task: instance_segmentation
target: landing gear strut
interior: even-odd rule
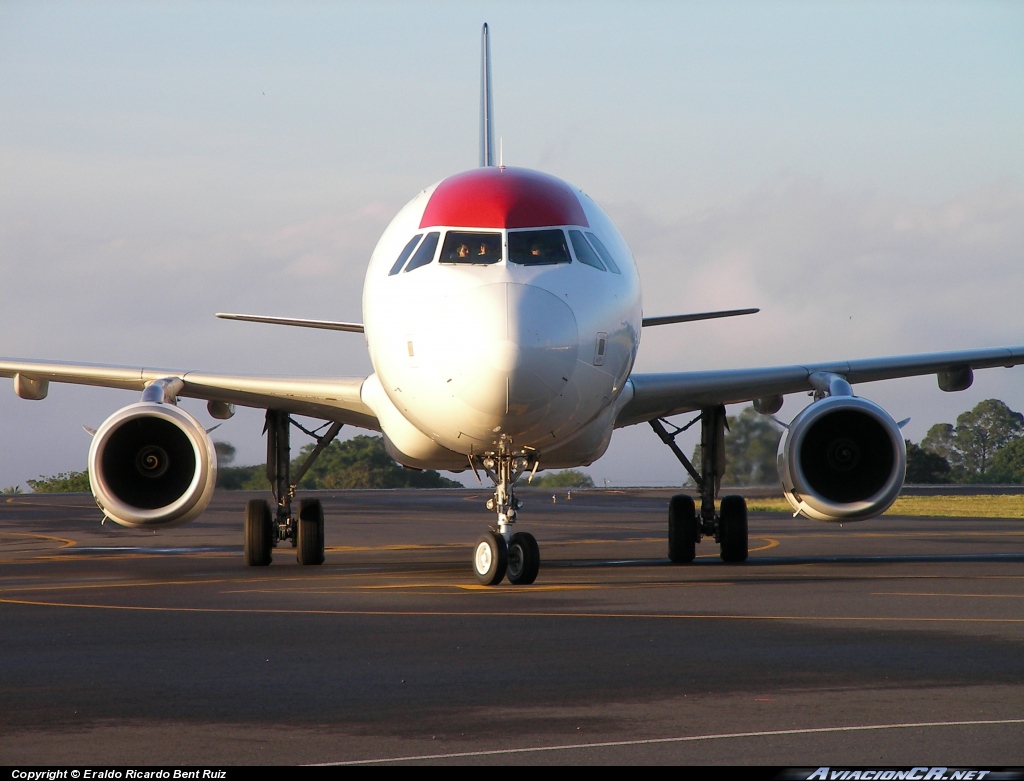
[[[297,517],[293,515],[292,507],[296,486],[321,453],[336,437],[342,427],[341,423],[333,423],[322,436],[301,426],[286,413],[276,410],[266,410],[267,460],[266,472],[276,504],[276,511],[272,512],[270,504],[263,500],[251,500],[247,505],[245,519],[245,561],[248,566],[265,566],[271,563],[273,550],[282,540],[289,540],[296,551],[296,559],[302,565],[318,565],[324,562],[324,517],[320,499],[302,499]],[[317,440],[317,444],[292,477],[290,454],[290,429],[292,424]]]
[[[695,545],[701,541],[702,536],[712,536],[721,545],[720,554],[723,561],[730,563],[743,563],[748,557],[748,532],[746,503],[742,496],[730,495],[722,498],[719,512],[715,512],[715,501],[725,467],[724,435],[726,423],[725,406],[701,408],[701,415],[682,427],[674,427],[672,432],[667,431],[664,420],[652,420],[650,424],[661,440],[669,447],[697,485],[700,499],[699,516],[693,498],[679,494],[670,500],[668,532],[670,560],[676,563],[689,563],[695,559]],[[701,469],[699,472],[676,444],[675,437],[699,421],[701,425]]]
[[[512,533],[509,527],[516,522],[517,511],[523,504],[515,498],[514,487],[516,482],[531,466],[536,470],[537,462],[534,456],[526,451],[513,452],[511,440],[502,435],[497,452],[489,452],[479,459],[480,464],[495,486],[493,497],[487,501],[486,508],[496,514],[497,526],[480,537],[474,550],[473,563],[475,577],[483,585],[496,585],[507,575],[510,582],[519,585],[531,585],[538,575],[540,563],[539,547],[533,535],[524,532]],[[475,472],[476,463],[471,456],[470,463]]]

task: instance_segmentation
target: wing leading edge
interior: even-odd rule
[[[166,378],[180,378],[183,384],[178,396],[281,411],[335,421],[373,430],[381,430],[376,416],[361,399],[361,389],[365,378],[276,377],[220,374],[164,369],[96,364],[9,359],[0,358],[0,377],[16,377],[16,391],[26,398],[44,398],[48,382],[56,382],[141,391],[154,381]]]
[[[970,385],[970,370],[998,367],[1012,367],[1024,363],[1024,346],[900,356],[825,363],[749,369],[675,373],[634,374],[628,379],[632,394],[617,415],[615,426],[619,428],[721,404],[739,403],[767,397],[812,390],[811,376],[816,373],[839,374],[852,384],[932,374],[939,376],[940,388],[958,390]],[[956,378],[968,384],[954,387]]]

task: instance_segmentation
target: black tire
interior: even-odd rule
[[[247,504],[245,514],[244,547],[244,555],[246,566],[266,566],[270,564],[272,559],[273,540],[273,522],[269,505],[265,500],[252,499]]]
[[[506,541],[501,535],[489,531],[481,536],[474,547],[473,560],[474,573],[479,583],[483,585],[495,585],[501,581],[506,573],[508,561],[508,553]]]
[[[719,521],[721,557],[726,563],[740,563],[745,562],[748,556],[748,528],[747,509],[745,500],[742,496],[730,495],[722,498],[719,513]]]
[[[539,572],[540,562],[539,546],[531,533],[519,532],[512,536],[508,546],[508,555],[507,576],[510,583],[517,585],[528,585],[534,582]]]
[[[296,559],[302,565],[321,565],[324,561],[324,516],[321,501],[317,499],[303,499],[300,504],[297,532]]]
[[[687,495],[676,495],[671,498],[669,506],[668,529],[668,557],[674,563],[691,563],[695,558],[695,547],[699,534],[699,524],[696,516],[695,503],[693,498]]]

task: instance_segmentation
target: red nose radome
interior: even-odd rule
[[[437,226],[450,226],[484,228],[524,228],[563,225],[590,226],[574,190],[565,182],[555,177],[528,169],[488,167],[466,171],[443,180],[432,193],[420,222],[420,229]]]

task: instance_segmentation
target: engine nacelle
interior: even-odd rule
[[[813,403],[796,416],[779,444],[778,467],[786,498],[797,512],[813,519],[832,521],[853,521],[878,516],[890,507],[900,493],[906,473],[906,445],[898,425],[881,407],[865,399],[852,396],[830,396]]]
[[[97,503],[109,518],[124,526],[140,527],[180,525],[194,519],[208,506],[215,486],[217,468],[215,448],[204,428],[191,415],[171,404],[143,401],[121,409],[106,420],[94,435],[89,455],[89,473],[92,492]]]

